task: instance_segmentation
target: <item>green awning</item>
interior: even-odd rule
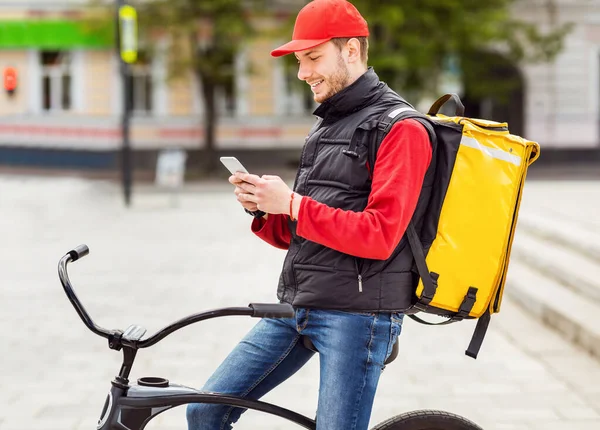
[[[10,21],[0,21],[0,49],[13,48],[71,49],[84,48],[103,48],[112,47],[114,38],[113,31],[113,26],[109,24],[92,26],[91,24],[78,21],[52,20]]]

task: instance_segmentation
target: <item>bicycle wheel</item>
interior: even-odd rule
[[[413,411],[398,415],[383,422],[372,428],[371,430],[483,430],[481,427],[467,419],[458,415],[442,411],[432,410],[421,410],[417,411]]]

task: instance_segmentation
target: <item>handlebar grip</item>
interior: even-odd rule
[[[294,317],[294,310],[291,305],[286,303],[278,304],[250,303],[249,307],[253,309],[252,317],[263,318],[290,318]]]
[[[68,253],[71,257],[71,259],[73,262],[89,254],[89,249],[87,245],[83,244],[78,246],[72,250]]]

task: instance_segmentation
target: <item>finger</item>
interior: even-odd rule
[[[240,194],[245,194],[246,192],[246,191],[238,186],[237,185],[234,191],[234,192],[236,195],[236,196]]]
[[[263,174],[262,179],[269,180],[276,180],[280,179],[280,177],[275,175],[264,175]]]
[[[256,188],[254,185],[242,181],[241,183],[237,184],[237,188],[239,188],[248,193],[255,194]]]
[[[248,193],[240,193],[238,196],[238,198],[242,200],[239,201],[252,202],[257,203],[257,197],[252,194]]]
[[[236,185],[244,181],[238,178],[234,175],[231,175],[228,180],[231,184]]]
[[[241,203],[243,207],[251,211],[253,211],[257,210],[257,204],[249,202],[245,202]]]
[[[240,172],[236,172],[235,176],[239,179],[245,182],[247,182],[251,184],[256,185],[261,182],[261,178],[256,175],[245,173]]]

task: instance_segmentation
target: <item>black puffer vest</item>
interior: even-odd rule
[[[293,191],[334,208],[359,212],[365,209],[371,189],[369,158],[369,145],[378,145],[377,124],[383,113],[393,106],[411,106],[381,81],[370,67],[367,72],[351,85],[321,104],[314,113],[319,119],[306,139]],[[402,311],[410,307],[413,299],[417,276],[413,271],[413,258],[404,236],[388,260],[363,259],[339,252],[296,235],[296,222],[289,222],[292,240],[285,260],[278,287],[278,298],[297,307],[334,309],[357,311]],[[428,200],[428,189],[424,186],[413,220],[417,227]]]

